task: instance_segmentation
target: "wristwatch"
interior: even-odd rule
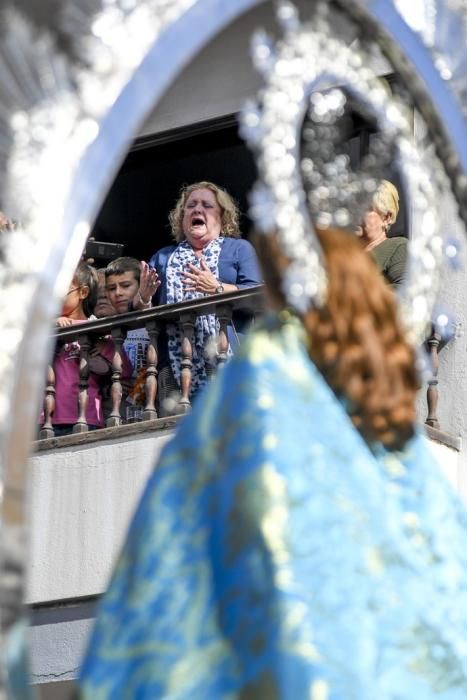
[[[217,286],[215,291],[217,295],[218,294],[224,293],[224,286],[221,281],[218,286]]]

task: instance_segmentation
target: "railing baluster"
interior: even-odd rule
[[[232,310],[230,305],[222,305],[217,308],[216,311],[219,323],[219,331],[217,345],[217,364],[219,368],[224,365],[228,358],[228,352],[229,342],[227,329],[232,317]]]
[[[83,433],[89,431],[86,414],[88,403],[88,390],[89,368],[89,351],[91,344],[89,336],[85,334],[78,337],[78,341],[80,348],[79,371],[78,415],[78,419],[76,423],[73,427],[73,433]]]
[[[46,383],[44,402],[44,423],[39,433],[39,439],[46,439],[54,437],[54,430],[52,422],[52,419],[55,408],[55,374],[53,366],[49,364],[47,371]]]
[[[121,378],[123,362],[122,357],[122,349],[125,336],[120,326],[111,329],[111,333],[114,344],[114,353],[112,363],[111,390],[112,410],[110,415],[106,422],[106,427],[118,427],[122,422],[120,411],[123,396]]]
[[[180,379],[181,397],[179,404],[180,410],[184,413],[188,412],[191,408],[191,403],[189,398],[192,379],[193,340],[193,334],[196,315],[193,313],[182,313],[180,317],[180,322],[182,333],[181,354],[182,354]]]
[[[432,377],[428,380],[427,399],[428,414],[425,423],[433,428],[440,429],[440,425],[437,415],[438,400],[439,396],[438,385],[439,353],[441,337],[433,330],[426,342],[428,349],[432,370]]]
[[[143,420],[149,420],[157,418],[157,412],[155,404],[157,393],[157,376],[158,372],[157,367],[158,361],[157,344],[160,328],[157,321],[151,321],[146,324],[146,329],[148,333],[150,341],[147,349],[146,360],[146,373],[145,390],[146,402],[143,414]]]
[[[206,297],[188,300],[179,304],[152,308],[142,312],[131,312],[118,319],[112,317],[86,322],[76,328],[67,327],[57,329],[53,338],[59,343],[73,343],[77,340],[81,343],[79,373],[78,418],[72,433],[88,432],[89,428],[86,415],[89,401],[89,351],[92,346],[91,339],[106,336],[111,332],[114,343],[110,396],[112,408],[105,426],[113,428],[122,424],[121,408],[123,396],[122,383],[124,330],[117,323],[124,324],[123,328],[146,325],[150,339],[146,361],[145,396],[143,420],[157,418],[156,399],[162,398],[162,372],[158,374],[158,336],[160,329],[169,323],[178,323],[181,330],[181,343],[180,392],[169,371],[164,380],[167,386],[167,415],[174,415],[187,412],[191,409],[190,394],[193,383],[194,328],[198,314],[214,313],[216,302]],[[219,331],[217,337],[212,339],[212,346],[217,352],[217,363],[220,367],[227,361],[229,348],[227,330],[233,310],[243,310],[247,313],[254,313],[262,308],[262,289],[256,288],[239,290],[218,303],[216,312],[219,318]],[[40,439],[53,437],[57,430],[53,423],[57,405],[54,369],[49,366],[44,401],[44,423],[40,428]],[[210,376],[213,362],[207,371]]]

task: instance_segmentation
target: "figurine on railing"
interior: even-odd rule
[[[254,286],[261,283],[261,277],[254,249],[249,242],[240,238],[238,208],[229,193],[210,182],[199,182],[183,188],[175,207],[169,216],[172,232],[177,244],[159,250],[150,260],[150,265],[155,268],[161,283],[154,300],[155,304],[170,304]],[[224,359],[232,354],[232,346],[235,342],[235,336],[230,322],[226,322],[211,314],[196,317],[190,314],[183,317],[180,324],[168,324],[159,337],[159,382],[162,395],[168,396],[171,392],[181,393],[179,405],[188,409],[190,402],[190,396],[206,384],[216,365],[216,355],[219,349],[214,345],[222,324],[227,332],[221,331],[225,341],[220,350]],[[214,352],[209,352],[210,340]]]
[[[40,420],[42,426],[40,437],[45,438],[83,432],[104,426],[100,380],[104,377],[112,378],[112,388],[116,405],[121,399],[121,385],[115,380],[131,376],[131,366],[123,349],[114,346],[113,340],[107,338],[98,340],[93,344],[88,334],[84,333],[78,339],[57,346],[52,365],[48,368],[46,394],[43,413]],[[64,299],[61,316],[57,320],[57,327],[65,328],[86,322],[91,315],[96,301],[98,281],[97,272],[88,264],[81,262],[77,268]]]

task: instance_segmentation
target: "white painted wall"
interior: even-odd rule
[[[447,193],[443,200],[439,204],[438,209],[441,219],[441,231],[446,238],[457,238],[461,245],[459,259],[460,269],[455,270],[446,263],[443,268],[441,285],[438,302],[439,308],[447,312],[455,321],[457,328],[455,336],[441,351],[439,357],[439,391],[438,416],[441,430],[453,436],[461,438],[461,448],[458,454],[455,481],[455,485],[463,500],[467,503],[467,343],[465,332],[467,321],[467,245],[465,228],[458,218],[456,205],[451,194]],[[425,420],[427,414],[426,401],[426,386],[419,394],[418,411],[421,422]],[[444,451],[437,454],[444,470],[454,478],[449,453]],[[424,139],[425,131],[419,118],[415,114],[414,129],[415,138]],[[422,224],[415,220],[411,223],[415,227]]]
[[[39,685],[42,689],[39,697],[45,700],[60,700],[72,697],[70,682],[76,678],[91,634],[95,616],[95,601],[85,603],[34,610],[28,633],[29,667],[31,683]]]
[[[26,603],[36,603],[98,594],[105,590],[108,577],[128,526],[132,514],[163,445],[167,442],[172,432],[165,431],[133,437],[65,449],[58,449],[39,453],[30,460],[30,542],[29,567]]]
[[[460,452],[452,448],[438,442],[428,440],[428,444],[431,451],[438,463],[442,471],[453,488],[460,494],[461,482],[461,466]],[[467,501],[464,493],[464,500]]]
[[[213,40],[190,64],[170,88],[157,107],[147,120],[141,131],[140,136],[162,131],[237,112],[241,107],[245,98],[254,95],[259,88],[260,82],[253,70],[249,56],[249,43],[251,34],[256,27],[263,26],[269,30],[274,27],[270,3],[266,3],[241,18]]]
[[[256,30],[263,29],[273,36],[280,36],[274,14],[272,1],[268,0],[243,16],[215,38],[187,67],[169,89],[156,108],[148,118],[139,135],[143,136],[226,115],[240,112],[246,99],[256,97],[261,81],[253,68],[250,53],[251,38]],[[295,0],[294,4],[299,8],[300,16],[304,19],[310,16],[310,0]],[[380,59],[372,68],[381,74],[390,72],[388,64]],[[339,21],[336,12],[334,21]]]
[[[462,243],[461,270],[455,272],[447,267],[443,272],[443,277],[439,300],[440,308],[445,309],[456,322],[456,335],[440,353],[439,374],[439,395],[438,416],[442,430],[462,439],[459,461],[459,470],[457,486],[462,497],[467,503],[467,352],[465,331],[467,320],[467,266],[466,235],[463,225],[459,222],[451,196],[441,203],[440,209],[443,213],[443,229],[446,235],[456,235]]]

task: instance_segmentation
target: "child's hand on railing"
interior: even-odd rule
[[[72,319],[69,318],[65,316],[61,316],[56,319],[56,325],[61,328],[68,327],[72,325],[73,325]]]

